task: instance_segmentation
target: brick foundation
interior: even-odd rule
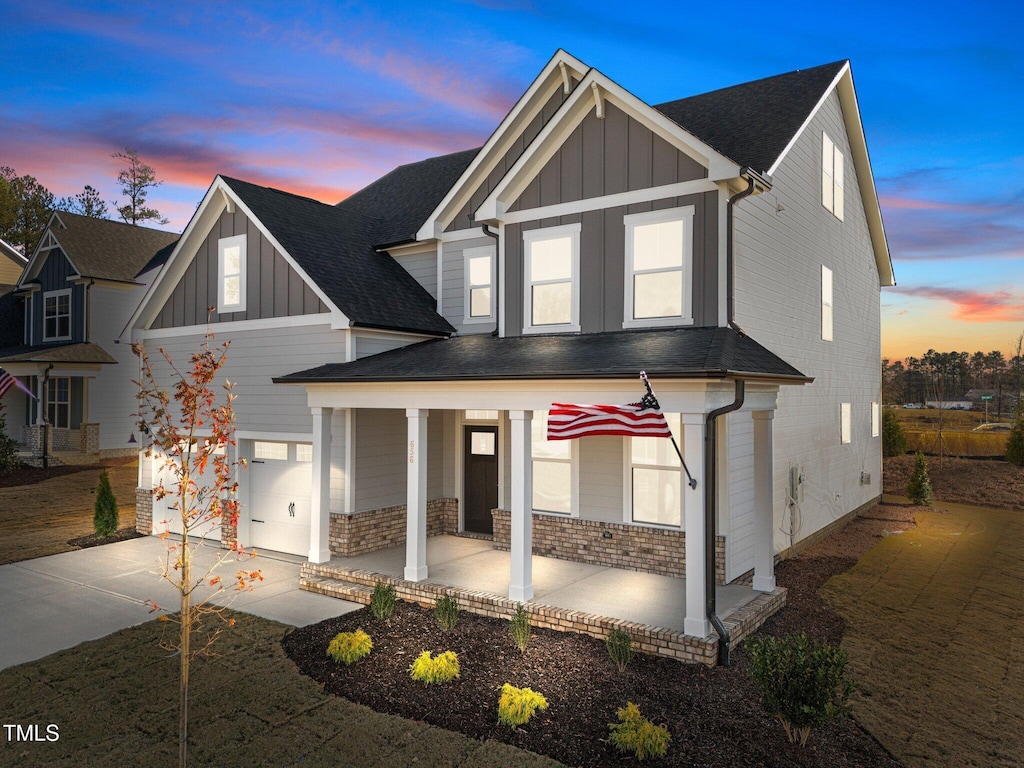
[[[300,567],[300,587],[305,590],[369,605],[372,587],[378,582],[394,585],[398,598],[427,607],[433,607],[438,597],[447,594],[456,597],[461,609],[474,614],[506,619],[511,617],[517,606],[515,602],[500,596],[423,582],[412,582],[378,573],[333,567],[328,564],[314,564],[306,562]],[[629,632],[638,651],[708,665],[716,664],[719,638],[716,633],[704,638],[688,636],[681,632],[532,602],[523,604],[528,613],[531,625],[564,632],[573,632],[603,639],[615,628]],[[760,594],[745,606],[725,619],[732,647],[785,605],[786,589],[778,588],[770,594]]]
[[[331,554],[339,556],[352,556],[403,545],[406,539],[406,505],[398,505],[390,507],[350,514],[330,514],[329,542]],[[454,498],[440,498],[427,501],[427,536],[456,533],[458,524],[458,501]]]
[[[534,513],[532,522],[533,536],[533,554],[538,555],[681,578],[685,577],[685,532],[626,524],[594,521]],[[493,509],[494,549],[507,551],[510,547],[510,511]],[[715,571],[717,584],[725,584],[725,538],[717,535],[715,550]],[[611,538],[605,538],[605,532],[611,534]]]
[[[141,534],[146,535],[151,535],[153,528],[153,499],[151,490],[143,488],[136,488],[136,531]]]
[[[96,423],[90,423],[88,424],[82,424],[80,430],[80,449],[82,453],[93,455],[99,455],[100,424]]]

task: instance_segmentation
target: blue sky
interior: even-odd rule
[[[114,152],[131,145],[166,182],[150,199],[182,229],[214,175],[220,172],[334,202],[399,164],[480,145],[556,49],[562,47],[652,104],[791,70],[850,58],[899,286],[883,294],[883,352],[897,358],[929,349],[1008,350],[1024,326],[1024,48],[1019,40],[1024,3],[850,3],[830,8],[818,3],[617,3],[480,0],[475,2],[291,3],[0,2],[7,32],[0,54],[0,163],[36,177],[58,195],[72,194],[91,183],[109,200],[116,196]]]

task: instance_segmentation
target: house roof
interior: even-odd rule
[[[375,238],[377,247],[415,241],[419,227],[464,172],[480,150],[475,148],[400,166],[338,204],[339,208],[345,208],[376,219]]]
[[[430,340],[346,363],[329,364],[275,378],[277,383],[305,383],[476,380],[517,380],[561,378],[604,379],[634,376],[642,369],[653,375],[674,378],[753,378],[807,382],[811,379],[747,336],[731,328],[705,327],[576,334],[500,337],[485,334]]]
[[[99,364],[116,364],[117,360],[99,345],[92,343],[70,343],[59,345],[16,346],[0,350],[0,365],[8,363],[76,363]]]
[[[123,282],[134,282],[139,274],[164,263],[178,238],[179,234],[61,211],[51,220],[49,229],[81,276]]]
[[[23,267],[27,263],[27,259],[17,248],[0,238],[0,255],[8,259],[19,267]]]
[[[656,110],[733,160],[762,174],[767,173],[800,129],[847,62],[844,60],[804,70],[799,70],[737,85],[653,106]]]
[[[375,249],[379,222],[363,213],[360,206],[332,206],[307,198],[227,177],[220,177],[304,271],[348,318],[353,325],[385,329],[448,335],[455,329],[435,311],[436,301],[413,277],[388,255],[377,253]]]

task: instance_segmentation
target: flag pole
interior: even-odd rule
[[[660,405],[652,389],[645,371],[640,371],[640,377],[646,387],[647,393],[640,403],[645,407],[655,408],[660,410]],[[697,482],[690,473],[674,436],[670,434],[670,439],[688,479],[689,488],[693,489],[697,489]]]

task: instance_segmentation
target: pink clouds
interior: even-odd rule
[[[972,323],[1013,322],[1024,321],[1024,297],[1014,295],[1007,291],[999,290],[986,293],[972,290],[924,286],[919,287],[895,287],[892,291],[900,294],[945,302],[953,305],[952,319]]]

